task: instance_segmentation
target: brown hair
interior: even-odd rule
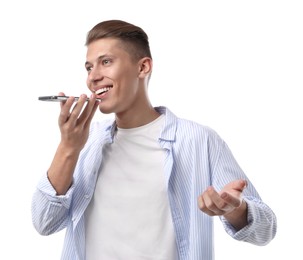
[[[144,57],[152,58],[149,45],[148,37],[146,33],[139,27],[121,20],[110,20],[101,22],[96,25],[88,32],[85,45],[87,46],[94,41],[105,38],[114,38],[120,40],[124,48],[130,55],[136,59],[140,59]]]

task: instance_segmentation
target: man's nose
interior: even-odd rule
[[[96,68],[92,68],[88,76],[88,78],[91,82],[98,81],[102,80],[103,78],[103,74],[101,70],[99,69],[97,68],[99,67],[94,67]]]

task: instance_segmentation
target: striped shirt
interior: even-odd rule
[[[192,121],[178,118],[168,109],[164,107],[156,107],[157,112],[165,115],[165,122],[159,137],[159,143],[165,152],[164,172],[176,238],[177,249],[180,260],[214,260],[213,218],[200,211],[197,205],[197,198],[209,186],[213,186],[216,190],[220,190],[228,183],[237,179],[247,179],[248,185],[242,194],[248,206],[248,225],[237,232],[224,218],[220,217],[224,228],[229,235],[236,240],[243,241],[257,245],[266,245],[275,237],[277,224],[275,214],[262,200],[254,187],[240,167],[226,144],[215,131],[210,128]],[[112,119],[102,122],[92,122],[88,140],[79,157],[73,178],[73,184],[65,195],[57,196],[45,173],[38,184],[32,200],[32,220],[37,231],[44,236],[66,229],[66,233],[61,260],[85,260],[85,229],[84,213],[93,195],[95,185],[102,161],[102,147],[108,143],[112,143],[116,126]]]

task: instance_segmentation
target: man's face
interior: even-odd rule
[[[107,38],[94,41],[87,46],[87,53],[85,66],[88,72],[87,83],[88,88],[93,92],[97,94],[97,98],[101,98],[99,109],[104,113],[124,113],[132,107],[135,107],[135,103],[140,99],[142,86],[140,89],[139,83],[140,61],[134,61],[126,50],[122,48],[121,42],[116,39]]]

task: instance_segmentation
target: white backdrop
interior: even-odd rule
[[[252,1],[239,0],[221,1],[90,1],[59,1],[17,0],[13,1],[2,1],[0,5],[0,21],[1,43],[0,47],[1,125],[1,170],[0,177],[2,200],[0,219],[2,243],[0,253],[0,259],[56,260],[60,257],[64,232],[46,237],[39,236],[32,226],[30,207],[32,194],[41,175],[47,170],[59,140],[59,131],[57,126],[58,104],[37,101],[37,96],[57,94],[61,90],[70,95],[88,93],[85,83],[86,72],[84,68],[85,52],[84,42],[87,31],[98,22],[108,19],[123,19],[141,26],[149,35],[154,61],[154,70],[150,86],[150,94],[153,105],[165,105],[178,115],[212,127],[225,139],[240,164],[257,188],[265,202],[272,207],[278,217],[278,232],[276,238],[267,246],[259,247],[232,240],[225,232],[217,219],[215,223],[215,244],[216,260],[269,259],[302,259],[302,198],[301,193],[303,132],[302,115],[303,104],[302,100],[303,38],[302,33],[303,21],[301,1],[258,0]],[[99,113],[94,120],[101,120],[104,116]]]

